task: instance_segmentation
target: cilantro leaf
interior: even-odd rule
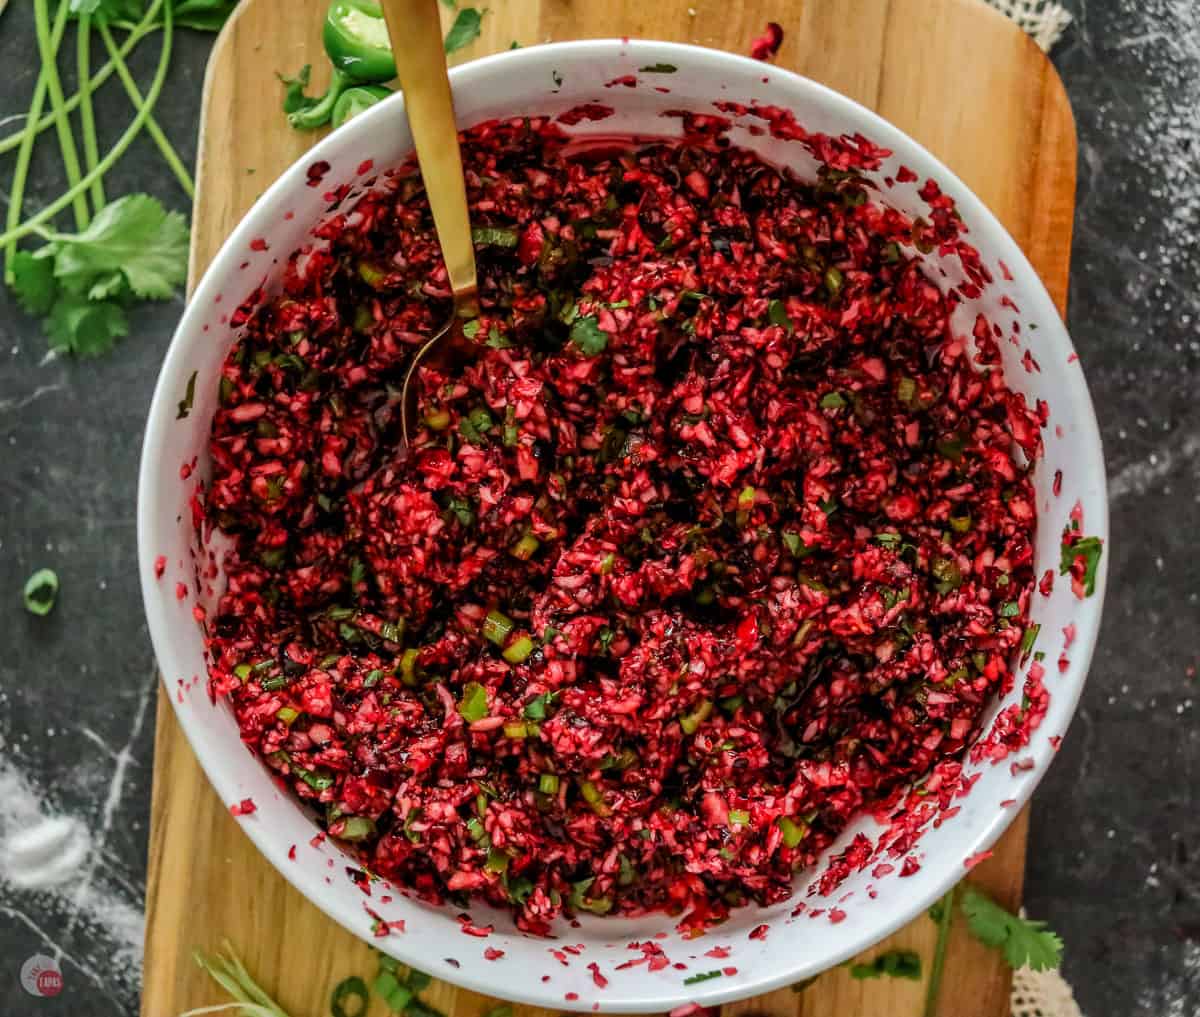
[[[1002,950],[1009,966],[1015,970],[1027,966],[1035,971],[1057,968],[1060,962],[1063,944],[1058,935],[1048,929],[1045,922],[1030,920],[1011,914],[976,888],[969,886],[964,889],[961,901],[961,908],[972,933],[984,944]]]
[[[109,351],[117,338],[128,335],[128,324],[124,310],[117,304],[110,302],[92,302],[81,296],[67,293],[60,296],[45,324],[51,347],[60,352],[70,352],[83,357],[98,356]]]
[[[570,340],[587,356],[596,356],[606,349],[608,341],[608,336],[599,326],[597,318],[593,316],[585,316],[576,319],[572,325],[570,333]]]
[[[782,327],[790,334],[793,332],[793,326],[784,301],[777,299],[772,299],[768,306],[768,314],[770,323]]]
[[[482,16],[485,12],[473,7],[466,7],[459,10],[455,20],[445,37],[444,46],[446,54],[452,54],[464,48],[472,42],[480,35]]]
[[[168,213],[157,199],[143,193],[123,197],[103,208],[85,231],[74,235],[54,235],[55,275],[63,286],[75,292],[87,292],[99,277],[108,280],[113,272],[122,272],[134,294],[145,299],[168,299],[185,279],[187,270],[189,231],[185,218],[177,212]]]
[[[9,260],[13,276],[12,289],[18,301],[27,313],[34,315],[44,315],[49,313],[54,304],[58,288],[54,276],[54,263],[52,258],[41,256],[21,249]]]

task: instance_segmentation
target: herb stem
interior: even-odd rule
[[[63,109],[65,101],[57,65],[58,49],[61,42],[61,34],[55,40],[50,25],[48,0],[34,0],[35,28],[42,68],[46,76],[46,85],[68,183],[73,193],[72,202],[77,231],[83,231],[91,220],[85,192],[77,189],[81,174],[77,149],[69,117],[65,115]],[[69,0],[60,0],[58,11],[69,10]]]
[[[151,114],[146,121],[146,131],[155,142],[162,156],[189,198],[194,198],[194,183],[188,171],[174,148],[161,129],[155,118]],[[126,64],[107,26],[102,22],[97,26],[117,73],[136,110],[147,104],[130,73]]]
[[[33,147],[38,131],[34,126],[39,120],[45,100],[48,84],[44,65],[36,81],[26,124],[22,131],[12,137],[19,140],[19,149],[15,166],[6,221],[6,233],[19,223],[23,204],[23,200]],[[0,245],[3,250],[5,265],[5,280],[10,286],[13,281],[11,261],[16,249],[14,241],[6,241]],[[58,47],[65,29],[68,6],[63,4],[58,13],[54,28],[54,47]],[[52,122],[52,117],[46,121]]]
[[[952,887],[939,902],[938,934],[933,958],[930,970],[930,978],[927,990],[923,1017],[937,1017],[941,984],[949,938],[953,917],[953,906],[956,887]]]
[[[158,67],[143,105],[127,129],[100,163],[78,183],[34,216],[19,225],[13,225],[15,203],[10,205],[9,226],[0,237],[0,246],[10,249],[15,242],[32,232],[43,223],[51,219],[74,200],[76,196],[109,170],[121,157],[144,125],[161,91],[169,65],[173,31],[173,14],[169,3],[164,9],[163,43]],[[18,193],[15,180],[14,194]]]
[[[52,112],[42,117],[40,105],[36,115],[31,111],[25,127],[0,140],[0,156],[20,146],[30,123],[35,125],[35,136],[40,133],[55,122],[55,116]],[[118,48],[123,58],[145,37],[160,29],[160,24],[150,24],[151,14],[147,14],[139,24],[132,29]],[[88,89],[93,93],[101,87],[115,71],[115,66],[110,59],[87,82]],[[82,103],[83,87],[64,102],[63,113],[70,113]]]
[[[88,173],[94,170],[99,160],[90,77],[91,15],[83,12],[79,18],[77,33],[77,77],[79,84],[81,126],[85,163]],[[98,178],[91,187],[93,210],[97,215],[107,202],[102,179]]]

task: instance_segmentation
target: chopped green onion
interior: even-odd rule
[[[540,546],[540,540],[528,530],[518,541],[509,548],[509,553],[519,560],[525,561],[530,559]]]
[[[782,833],[782,839],[785,846],[789,848],[796,848],[807,835],[810,830],[806,822],[794,820],[788,817],[779,817],[778,824]]]
[[[732,715],[745,704],[745,698],[743,694],[739,693],[722,699],[719,702],[720,707],[726,712]]]
[[[558,775],[548,773],[544,773],[539,776],[538,790],[542,793],[548,795],[557,795],[560,785],[560,779]]]
[[[580,791],[583,798],[597,815],[604,817],[610,815],[611,811],[604,800],[602,792],[591,781],[585,780],[580,782]]]
[[[495,873],[505,872],[510,864],[511,859],[506,853],[495,848],[490,848],[488,856],[485,865],[486,870]]]
[[[729,810],[728,815],[728,821],[731,826],[744,826],[749,824],[750,820],[750,813],[744,810]]]
[[[385,622],[380,625],[379,634],[382,639],[396,643],[402,642],[405,629],[405,620],[402,618],[395,623],[389,622]]]
[[[338,839],[349,842],[356,842],[364,840],[374,835],[376,831],[376,827],[374,821],[366,817],[352,816],[340,821],[342,825],[341,832],[333,835]]]
[[[465,825],[474,842],[480,843],[488,837],[482,821],[475,817],[471,817],[466,821]]]
[[[536,647],[532,639],[527,634],[519,636],[502,650],[502,655],[505,660],[514,665],[523,663],[534,651]]]
[[[534,720],[544,720],[547,715],[547,708],[557,698],[558,692],[550,692],[541,694],[528,702],[525,706],[523,711],[526,718]]]
[[[415,997],[415,993],[409,986],[402,984],[393,972],[384,970],[380,972],[375,981],[373,987],[376,993],[384,999],[389,1009],[394,1013],[402,1013]]]
[[[38,616],[47,616],[54,607],[59,589],[59,581],[56,573],[48,568],[42,568],[33,573],[27,580],[23,590],[24,606],[30,612]]]
[[[680,726],[686,734],[693,734],[712,712],[713,704],[711,700],[703,700],[689,713],[680,717]]]
[[[299,711],[291,707],[285,706],[277,710],[276,719],[288,726],[295,721],[299,715]]]
[[[786,304],[781,300],[775,299],[770,301],[768,308],[768,316],[771,324],[785,328],[790,334],[794,328],[787,311]]]
[[[385,270],[374,264],[365,260],[361,260],[357,266],[357,270],[360,277],[365,283],[373,289],[379,289],[386,276]]]
[[[1012,618],[1017,616],[1020,612],[1019,602],[1015,601],[1010,601],[1003,604],[998,612],[1001,618]]]
[[[292,765],[293,772],[298,776],[309,786],[315,790],[322,791],[327,789],[333,785],[334,779],[333,773],[321,767],[310,770],[298,766]]]
[[[953,462],[957,462],[961,460],[964,449],[964,443],[962,439],[955,437],[938,440],[936,444],[936,448],[941,455]]]
[[[842,289],[844,279],[843,274],[836,266],[830,266],[825,270],[823,281],[830,298],[837,298]]]
[[[916,383],[914,379],[907,376],[902,376],[897,385],[897,400],[903,405],[911,409],[914,405],[916,394]]]
[[[469,724],[487,717],[489,710],[487,689],[477,682],[468,682],[464,688],[462,698],[458,705],[458,712]]]
[[[945,594],[957,589],[961,586],[963,579],[961,570],[955,558],[941,556],[933,560],[931,570],[934,577],[937,581],[936,589],[939,594]]]
[[[739,510],[747,510],[753,507],[755,503],[757,492],[753,486],[746,486],[739,494],[737,501],[737,506]]]
[[[411,687],[416,685],[417,681],[416,668],[419,650],[415,648],[407,648],[400,658],[400,676],[403,683]]]
[[[249,663],[240,663],[232,670],[235,676],[244,683],[249,679],[253,669]]]
[[[511,739],[523,739],[529,736],[529,727],[522,721],[506,723],[503,727],[503,731],[505,736]]]
[[[713,970],[711,971],[698,973],[688,976],[683,981],[683,985],[690,985],[718,978],[723,976],[722,970]]]
[[[972,520],[970,512],[966,512],[960,516],[950,516],[949,520],[951,528],[954,532],[963,533],[970,531]]]
[[[446,410],[429,411],[425,417],[425,425],[432,431],[439,432],[448,428],[451,422],[451,414]]]
[[[514,627],[514,621],[500,611],[494,610],[489,612],[483,623],[483,636],[497,646],[503,646],[506,642]]]
[[[824,409],[836,409],[845,407],[847,404],[846,399],[842,396],[840,392],[832,391],[823,396],[820,402],[820,407]]]

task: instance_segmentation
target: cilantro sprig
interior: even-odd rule
[[[45,317],[45,328],[53,349],[93,357],[108,351],[117,339],[129,333],[125,310],[135,299],[161,300],[170,298],[187,275],[188,227],[182,214],[166,211],[157,199],[142,194],[126,196],[104,207],[85,229],[73,235],[42,231],[46,244],[35,252],[19,251],[11,258],[12,291],[28,313]]]
[[[984,944],[1002,951],[1006,961],[1013,970],[1028,967],[1035,971],[1057,968],[1061,960],[1063,945],[1061,938],[1047,927],[1047,922],[1027,919],[1009,912],[975,887],[967,886],[963,891],[960,907],[972,934]]]

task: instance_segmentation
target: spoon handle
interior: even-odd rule
[[[381,0],[419,163],[452,288],[457,299],[473,295],[476,289],[476,267],[457,129],[438,12],[438,0]]]

